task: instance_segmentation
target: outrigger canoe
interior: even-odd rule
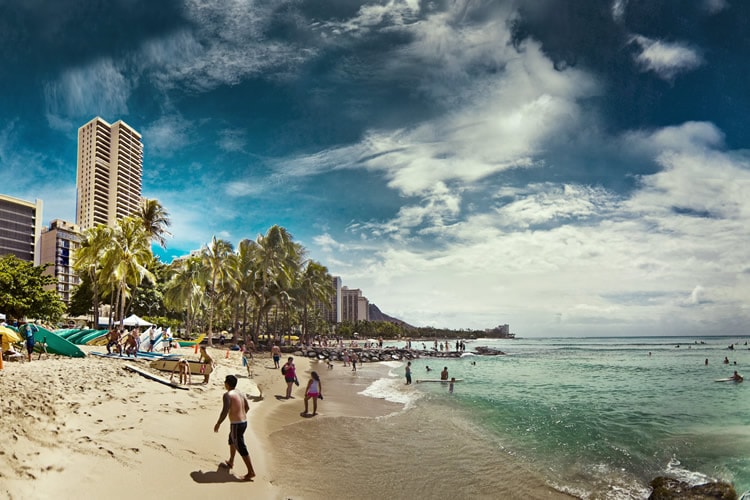
[[[202,334],[194,340],[190,341],[184,340],[174,339],[172,340],[176,342],[182,347],[191,347],[202,342],[206,335]]]
[[[36,344],[41,350],[41,342],[45,342],[47,351],[49,353],[72,357],[86,357],[86,354],[77,346],[56,334],[40,326],[37,326],[38,330],[34,336]]]

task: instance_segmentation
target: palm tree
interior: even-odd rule
[[[166,241],[165,236],[173,236],[167,229],[171,224],[169,217],[169,212],[162,206],[158,200],[154,199],[143,198],[138,216],[140,217],[144,228],[152,240],[158,243],[162,248],[166,248]]]
[[[140,220],[132,217],[127,217],[119,220],[114,230],[114,236],[112,244],[105,253],[102,260],[103,267],[111,277],[112,281],[116,288],[116,302],[119,306],[119,314],[120,326],[123,326],[126,299],[141,282],[144,278],[154,281],[154,275],[145,267],[152,257],[149,235],[144,229]]]
[[[329,306],[334,290],[332,284],[332,278],[328,272],[327,268],[318,262],[312,260],[308,260],[298,278],[297,288],[295,292],[302,306],[303,320],[303,332],[304,340],[308,341],[308,312],[312,304],[319,303]]]
[[[239,244],[235,253],[231,255],[230,262],[230,272],[232,288],[237,298],[237,302],[242,316],[242,326],[243,341],[247,343],[247,336],[248,312],[251,300],[254,296],[256,290],[259,285],[257,260],[258,246],[256,242],[248,239],[243,239]],[[254,335],[254,341],[257,342],[257,337]]]
[[[190,336],[195,315],[199,308],[204,293],[201,284],[206,282],[200,257],[190,257],[174,261],[171,266],[172,275],[165,288],[164,295],[164,301],[166,306],[173,310],[186,312],[186,335]]]
[[[79,275],[87,274],[90,279],[92,285],[93,305],[92,303],[93,328],[97,328],[99,319],[99,301],[100,297],[99,288],[99,282],[102,276],[102,259],[106,252],[113,242],[113,229],[103,224],[100,224],[84,231],[80,246],[75,253],[74,258],[74,268]]]
[[[219,288],[227,274],[227,268],[226,264],[227,258],[232,252],[232,244],[226,241],[218,239],[214,236],[210,245],[204,247],[201,256],[203,265],[209,277],[209,288],[207,291],[209,298],[208,344],[212,345],[213,322],[216,304],[218,300]]]
[[[257,306],[256,333],[260,328],[260,323],[263,315],[268,313],[274,305],[280,305],[282,294],[289,290],[300,261],[304,253],[304,249],[300,245],[293,242],[292,235],[284,228],[274,224],[265,235],[259,235],[255,241],[258,247],[257,259],[259,286],[255,292],[255,297]]]

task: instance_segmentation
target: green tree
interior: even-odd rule
[[[92,301],[87,312],[91,314],[94,328],[98,327],[99,303],[101,297],[100,288],[100,281],[104,281],[102,274],[102,260],[107,249],[112,245],[113,235],[113,229],[101,224],[84,231],[81,245],[74,255],[74,269],[83,282],[85,276],[91,287],[91,293]]]
[[[263,316],[268,314],[274,306],[279,307],[291,288],[293,282],[293,278],[298,271],[301,259],[304,253],[304,248],[293,242],[293,236],[284,228],[274,224],[265,235],[260,235],[255,239],[258,246],[257,258],[259,285],[255,290],[256,312],[256,332],[260,331],[260,323]]]
[[[206,281],[204,270],[200,257],[195,256],[174,261],[169,267],[170,271],[170,278],[164,289],[164,303],[166,308],[173,311],[184,311],[185,315],[186,335],[190,337],[195,317],[200,308],[204,296],[202,284]]]
[[[324,304],[328,306],[334,291],[332,284],[332,278],[329,274],[327,268],[321,264],[313,260],[308,260],[298,276],[297,284],[298,286],[295,291],[295,295],[302,310],[302,335],[305,342],[309,341],[309,328],[308,321],[309,311],[311,307],[318,303]]]
[[[37,319],[42,319],[48,322],[57,322],[62,316],[65,310],[65,305],[54,290],[44,290],[45,286],[55,285],[57,282],[55,278],[43,273],[47,266],[35,266],[29,262],[20,260],[15,255],[7,255],[0,258],[0,310],[11,317],[18,319],[26,317]]]
[[[153,274],[145,267],[152,257],[149,236],[144,229],[140,220],[132,217],[126,217],[119,220],[115,229],[112,245],[107,249],[102,260],[103,269],[107,276],[110,276],[110,283],[116,287],[116,303],[118,307],[118,317],[122,328],[125,317],[126,301],[144,278],[154,281]]]
[[[257,257],[258,253],[258,244],[250,239],[245,239],[240,242],[236,251],[229,260],[231,288],[236,297],[237,304],[242,318],[242,331],[243,341],[247,343],[247,332],[248,318],[256,289],[260,286]],[[253,338],[257,343],[257,336]]]
[[[201,255],[203,264],[206,272],[209,277],[208,283],[209,305],[208,331],[207,335],[208,339],[208,345],[212,345],[214,315],[217,303],[219,299],[220,289],[228,272],[226,264],[228,256],[232,253],[232,244],[224,240],[218,239],[214,236],[210,245],[204,247]]]
[[[166,248],[166,236],[173,236],[167,229],[171,224],[169,217],[169,212],[162,206],[158,200],[144,198],[142,202],[138,216],[142,222],[143,227],[151,239],[159,244],[162,248]]]

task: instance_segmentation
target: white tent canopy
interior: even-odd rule
[[[141,318],[134,314],[124,319],[123,324],[126,326],[152,326],[153,324]]]

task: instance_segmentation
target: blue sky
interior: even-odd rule
[[[144,134],[144,196],[159,199],[172,215],[173,227],[164,261],[202,247],[214,235],[236,243],[282,224],[347,286],[360,289],[385,312],[419,326],[485,328],[508,322],[520,336],[566,335],[747,334],[750,323],[750,177],[749,137],[750,4],[737,0],[482,1],[354,0],[191,0],[156,2],[137,0],[51,2],[0,0],[0,170],[4,194],[44,202],[44,219],[75,220],[76,128],[98,115],[108,121],[123,120]]]

